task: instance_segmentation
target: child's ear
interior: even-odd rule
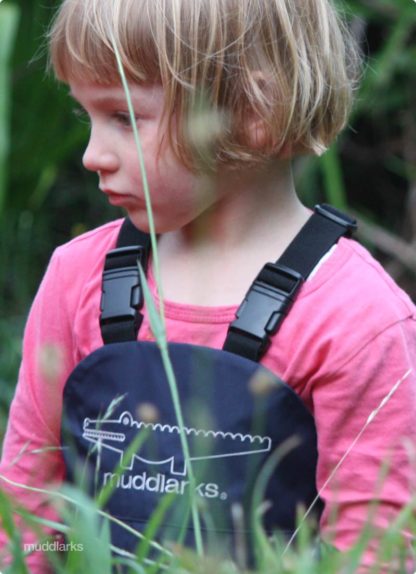
[[[256,108],[256,104],[251,104],[246,111],[246,128],[250,147],[257,150],[264,149],[270,137],[268,134],[269,131],[267,127],[265,118],[261,115],[260,111]],[[267,83],[267,79],[264,73],[256,70],[252,75],[251,79],[252,83],[252,91],[256,100],[259,101],[266,101],[270,95]]]
[[[279,134],[273,132],[267,120],[253,104],[247,109],[246,116],[246,131],[249,146],[254,150],[264,150],[279,149]],[[268,80],[268,75],[260,71],[255,71],[252,75],[253,86],[254,90],[257,95],[257,101],[262,101],[267,105],[268,100],[270,103],[270,107],[275,106],[274,101],[276,96],[272,94],[271,81]],[[291,143],[285,143],[278,153],[278,156],[282,159],[289,159],[293,154]]]
[[[266,126],[263,118],[260,117],[255,111],[251,110],[248,114],[247,121],[248,126],[247,131],[249,139],[249,147],[253,149],[258,150],[264,149],[268,142],[268,138]]]

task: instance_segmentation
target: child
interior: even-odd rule
[[[321,154],[347,122],[358,58],[352,41],[328,0],[256,0],[64,0],[50,33],[51,61],[58,78],[69,85],[71,94],[88,115],[91,125],[90,139],[82,160],[86,168],[98,174],[100,189],[112,204],[123,207],[137,229],[149,231],[142,179],[126,102],[113,47],[116,42],[129,83],[151,195],[158,245],[168,341],[221,349],[236,311],[252,281],[266,262],[276,261],[311,216],[296,196],[289,162],[299,154]],[[320,535],[342,551],[352,546],[367,522],[370,502],[376,497],[379,503],[372,516],[374,536],[363,561],[369,565],[377,552],[377,538],[412,496],[413,477],[408,447],[416,437],[416,314],[414,305],[364,249],[352,240],[344,238],[320,260],[260,362],[295,390],[314,417],[318,438],[317,489],[322,487],[371,414],[399,380],[408,375],[366,431],[321,495],[325,507],[320,520]],[[59,447],[63,391],[69,375],[82,360],[103,345],[99,324],[102,273],[106,254],[115,247],[122,221],[113,221],[56,249],[31,310],[24,338],[23,359],[4,444],[1,474],[11,481],[39,486],[63,480],[65,473],[62,451],[45,447]],[[8,487],[29,510],[51,519],[56,515],[35,493]],[[154,340],[146,308],[138,336],[142,342]],[[32,572],[45,572],[44,557],[38,552],[30,556]],[[152,260],[148,270],[149,286],[157,300]],[[381,466],[388,462],[387,477],[380,483]],[[195,115],[199,106],[206,118],[204,126]]]

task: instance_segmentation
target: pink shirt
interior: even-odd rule
[[[320,493],[326,505],[321,521],[321,536],[342,550],[350,547],[361,531],[369,515],[369,504],[375,496],[380,502],[371,520],[380,529],[385,528],[415,491],[415,477],[408,450],[408,439],[416,443],[416,315],[414,305],[363,247],[351,240],[341,239],[337,247],[305,285],[262,362],[295,390],[314,414],[317,428],[319,456],[317,474],[318,490],[323,486],[330,473],[354,440],[374,410],[409,369],[414,369],[369,426],[327,487]],[[62,481],[64,473],[63,461],[59,449],[38,450],[47,447],[59,447],[63,387],[70,372],[83,358],[102,345],[98,322],[103,262],[107,251],[114,247],[121,222],[115,221],[77,238],[55,251],[32,307],[25,332],[23,359],[4,444],[0,473],[10,480],[41,487]],[[167,301],[165,305],[168,340],[221,348],[229,325],[235,316],[236,307],[202,307],[185,305]],[[51,518],[55,517],[53,510],[38,494],[7,486],[27,508],[40,515]],[[42,554],[38,552],[29,559],[33,574],[46,572]],[[153,339],[146,312],[139,339]],[[383,461],[388,463],[389,472],[386,479],[379,485],[380,467]],[[377,546],[375,541],[366,554],[366,561],[370,562]],[[151,267],[148,281],[154,294],[155,288]]]

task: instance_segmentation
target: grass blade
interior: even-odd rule
[[[139,266],[142,288],[152,330],[157,340],[170,390],[176,417],[180,431],[180,436],[181,444],[188,471],[188,476],[190,484],[191,502],[191,510],[196,543],[197,550],[199,555],[203,556],[203,546],[200,519],[197,507],[196,490],[196,482],[192,464],[190,458],[190,450],[186,434],[184,430],[184,422],[175,375],[169,355],[168,347],[165,334],[164,326],[156,310],[143,269]]]
[[[307,510],[299,524],[295,532],[288,542],[284,552],[285,554],[298,534],[299,530],[302,526],[320,498],[323,491],[333,479],[341,466],[354,448],[361,437],[371,423],[392,397],[398,389],[407,379],[413,371],[410,368],[403,376],[402,378],[397,381],[388,394],[382,400],[376,409],[372,411],[360,431],[354,439],[351,444],[332,471],[322,486],[315,499]]]
[[[200,520],[197,507],[196,492],[196,483],[191,463],[188,443],[184,428],[184,423],[175,376],[169,356],[166,338],[163,297],[160,276],[160,270],[157,247],[157,240],[151,204],[151,199],[141,142],[136,124],[134,111],[131,99],[130,91],[119,51],[114,37],[112,37],[112,44],[118,67],[120,78],[124,89],[140,167],[146,204],[154,265],[156,282],[160,304],[160,316],[158,313],[152,299],[143,270],[140,266],[141,282],[152,328],[159,346],[173,402],[176,417],[180,431],[180,436],[183,453],[187,466],[190,485],[192,516],[197,550],[199,555],[203,555],[203,547]]]
[[[112,38],[112,43],[120,76],[124,90],[129,112],[131,126],[133,131],[134,139],[137,151],[146,205],[151,241],[152,255],[153,259],[156,284],[160,302],[160,313],[162,322],[164,323],[164,311],[163,296],[160,275],[160,270],[157,245],[157,238],[154,223],[151,201],[151,197],[145,165],[142,146],[135,119],[135,114],[131,99],[130,91],[118,48],[114,38]]]

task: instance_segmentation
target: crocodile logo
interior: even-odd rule
[[[170,471],[172,475],[187,476],[186,461],[176,459],[174,454],[162,460],[149,460],[137,453],[128,459],[124,454],[129,442],[128,436],[145,428],[162,440],[164,434],[168,435],[172,450],[177,453],[182,453],[179,427],[166,424],[137,422],[129,411],[124,411],[118,419],[96,420],[85,418],[83,422],[83,438],[88,441],[119,454],[121,467],[132,470],[135,459],[147,464],[156,465],[170,464]],[[190,461],[214,459],[265,453],[271,450],[272,442],[270,437],[237,433],[199,429],[184,427],[184,431],[189,438],[198,437],[198,443],[204,442],[211,448],[207,453],[200,455],[192,451],[194,444],[190,442]]]

